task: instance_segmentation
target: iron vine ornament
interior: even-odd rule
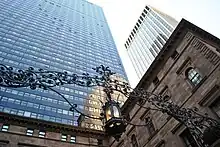
[[[112,76],[116,74],[109,69],[109,68],[102,65],[92,69],[96,71],[97,75],[91,75],[87,73],[83,73],[82,75],[72,74],[65,72],[50,71],[41,69],[37,70],[31,67],[25,70],[15,70],[11,67],[0,64],[0,86],[5,87],[17,88],[26,87],[30,87],[31,89],[42,88],[46,90],[52,90],[63,98],[68,102],[70,106],[70,110],[78,112],[84,116],[94,119],[103,119],[103,115],[98,118],[88,115],[81,112],[77,109],[77,105],[71,103],[60,93],[53,89],[53,87],[62,85],[67,84],[74,84],[85,87],[92,87],[99,86],[103,87],[105,92],[107,95],[111,94],[115,91],[117,91],[124,95],[128,98],[136,99],[135,101],[140,107],[146,108],[138,103],[138,100],[143,100],[151,104],[151,109],[155,110],[160,111],[169,115],[188,128],[195,139],[198,145],[202,147],[206,147],[210,146],[213,142],[220,138],[220,122],[208,116],[208,114],[203,115],[199,113],[197,108],[184,108],[174,103],[169,99],[163,97],[163,96],[148,92],[142,89],[132,89],[128,83],[121,81],[113,79]],[[123,118],[120,118],[127,124],[135,125]],[[111,101],[110,97],[106,97],[107,101]]]

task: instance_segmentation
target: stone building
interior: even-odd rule
[[[177,104],[183,107],[190,108],[195,106],[199,108],[201,113],[207,112],[209,116],[218,119],[220,118],[220,40],[212,35],[185,20],[182,20],[164,46],[137,86],[137,88],[143,88],[148,91],[168,97]],[[139,127],[128,125],[125,132],[118,142],[108,136],[102,131],[51,122],[31,118],[27,118],[5,113],[0,113],[0,146],[5,147],[80,147],[95,146],[118,147],[196,147],[195,141],[190,135],[188,130],[171,117],[156,111],[143,108],[144,107],[149,107],[149,103],[141,103],[142,107],[135,105],[135,99],[129,98],[122,107],[122,113],[130,119],[131,123],[143,125],[149,124],[145,126]],[[220,141],[218,140],[211,146],[216,147],[220,147]]]
[[[0,136],[0,147],[97,147],[107,147],[108,143],[105,135],[103,131],[96,130],[87,128],[83,128],[70,125],[61,124],[37,119],[30,118],[4,113],[0,113],[0,129],[1,127]]]
[[[166,43],[157,57],[138,84],[136,88],[143,88],[148,91],[168,97],[177,104],[182,107],[190,108],[194,107],[198,107],[201,113],[207,112],[209,116],[218,119],[220,118],[220,40],[207,32],[183,19],[179,24]],[[135,124],[147,124],[149,125],[139,127],[128,125],[119,142],[115,141],[112,137],[109,141],[109,146],[112,147],[186,147],[197,147],[195,141],[186,128],[171,117],[158,111],[146,109],[135,104],[135,99],[130,98],[124,103],[123,110],[124,115],[129,116],[130,121]],[[220,147],[220,140],[218,140],[211,146]],[[149,107],[149,103],[143,103],[143,107]]]

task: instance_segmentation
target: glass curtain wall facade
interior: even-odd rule
[[[126,49],[128,53],[130,59],[132,63],[137,75],[139,79],[140,80],[147,70],[157,55],[160,51],[167,40],[172,33],[173,29],[174,30],[178,23],[176,20],[165,14],[151,7],[147,6],[146,6],[130,35],[125,44]]]
[[[125,72],[107,23],[102,9],[98,6],[83,0],[0,0],[0,63],[20,69],[26,69],[31,66],[35,68],[40,68],[49,70],[62,71],[79,74],[86,72],[95,75],[95,71],[91,69],[102,64],[111,68],[123,79],[127,79]],[[44,120],[73,125],[77,126],[77,120],[80,114],[69,111],[69,104],[55,93],[51,91],[41,89],[33,90],[26,88],[8,89],[0,86],[0,111],[26,117],[30,117]],[[92,88],[82,87],[75,85],[64,85],[64,86],[54,88],[64,95],[69,101],[78,105],[78,109],[86,113],[98,117],[100,114],[101,104],[99,100],[104,100],[104,93],[101,88]],[[101,122],[95,120],[87,123],[85,127],[102,130]],[[125,101],[122,96],[119,100],[121,102]]]

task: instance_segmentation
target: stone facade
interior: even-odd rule
[[[182,20],[177,27],[151,66],[147,71],[137,86],[137,88],[143,88],[148,91],[165,96],[169,96],[170,99],[177,104],[182,107],[190,108],[194,107],[198,107],[201,113],[208,113],[209,116],[214,118],[219,119],[219,115],[214,111],[212,106],[220,99],[220,40],[194,25],[185,20]],[[187,129],[177,121],[168,115],[158,111],[146,109],[136,104],[134,99],[129,98],[123,106],[123,111],[124,115],[129,116],[132,123],[137,124],[146,124],[146,119],[144,118],[150,117],[153,125],[150,129],[145,126],[138,127],[130,125],[127,126],[126,131],[122,136],[119,142],[118,142],[111,138],[109,142],[109,147],[185,147],[183,136]],[[193,83],[187,76],[189,69],[194,69],[201,78],[197,84]],[[220,147],[220,139],[211,146]],[[149,103],[144,103],[143,107],[149,107]],[[137,138],[135,143],[133,139],[134,135]]]
[[[1,127],[0,136],[0,147],[94,147],[103,147],[108,146],[107,137],[103,131],[93,130],[91,129],[78,127],[67,125],[44,121],[35,119],[22,117],[14,115],[2,113],[0,115],[0,129]],[[33,130],[33,135],[27,135],[28,128]],[[39,131],[45,132],[45,137],[39,137]],[[7,131],[3,130],[2,129],[4,125],[9,125]],[[66,135],[66,141],[62,141],[62,135]],[[71,141],[71,136],[75,136],[75,140]]]

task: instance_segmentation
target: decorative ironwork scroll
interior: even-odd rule
[[[62,72],[50,71],[41,69],[37,69],[37,70],[32,67],[31,67],[26,70],[19,70],[15,71],[12,67],[8,67],[2,64],[0,64],[0,86],[7,87],[19,88],[20,87],[30,87],[31,89],[42,88],[59,86],[65,84],[76,84],[76,85],[89,87],[96,86],[102,86],[107,82],[110,80],[110,76],[114,74],[109,68],[102,65],[99,67],[94,68],[94,70],[99,74],[95,76],[91,76],[87,73],[83,73],[82,75],[72,74],[70,74],[66,72]]]
[[[15,71],[12,67],[8,67],[0,63],[0,86],[7,87],[17,88],[22,87],[29,87],[32,89],[40,88],[53,90],[67,101],[71,107],[71,110],[75,110],[81,114],[90,118],[97,119],[101,119],[103,118],[98,118],[87,115],[81,112],[76,109],[77,105],[71,103],[61,94],[53,89],[51,88],[57,86],[68,84],[75,84],[81,86],[88,87],[99,86],[103,87],[106,94],[113,93],[114,91],[118,91],[127,97],[130,98],[136,99],[136,104],[141,99],[151,104],[153,107],[152,109],[160,111],[169,115],[188,128],[197,141],[198,145],[202,147],[206,147],[209,146],[209,142],[211,142],[209,138],[211,132],[214,137],[220,138],[220,122],[210,117],[206,114],[204,115],[200,114],[196,108],[184,108],[174,103],[169,99],[163,97],[150,92],[148,92],[143,89],[132,89],[128,83],[114,79],[110,76],[116,74],[109,69],[109,68],[102,65],[93,69],[98,73],[94,77],[87,73],[83,73],[82,75],[72,74],[66,72],[46,71],[48,70],[39,69],[37,70],[31,67],[26,70],[19,70]],[[127,122],[128,124],[132,124],[131,122]]]

